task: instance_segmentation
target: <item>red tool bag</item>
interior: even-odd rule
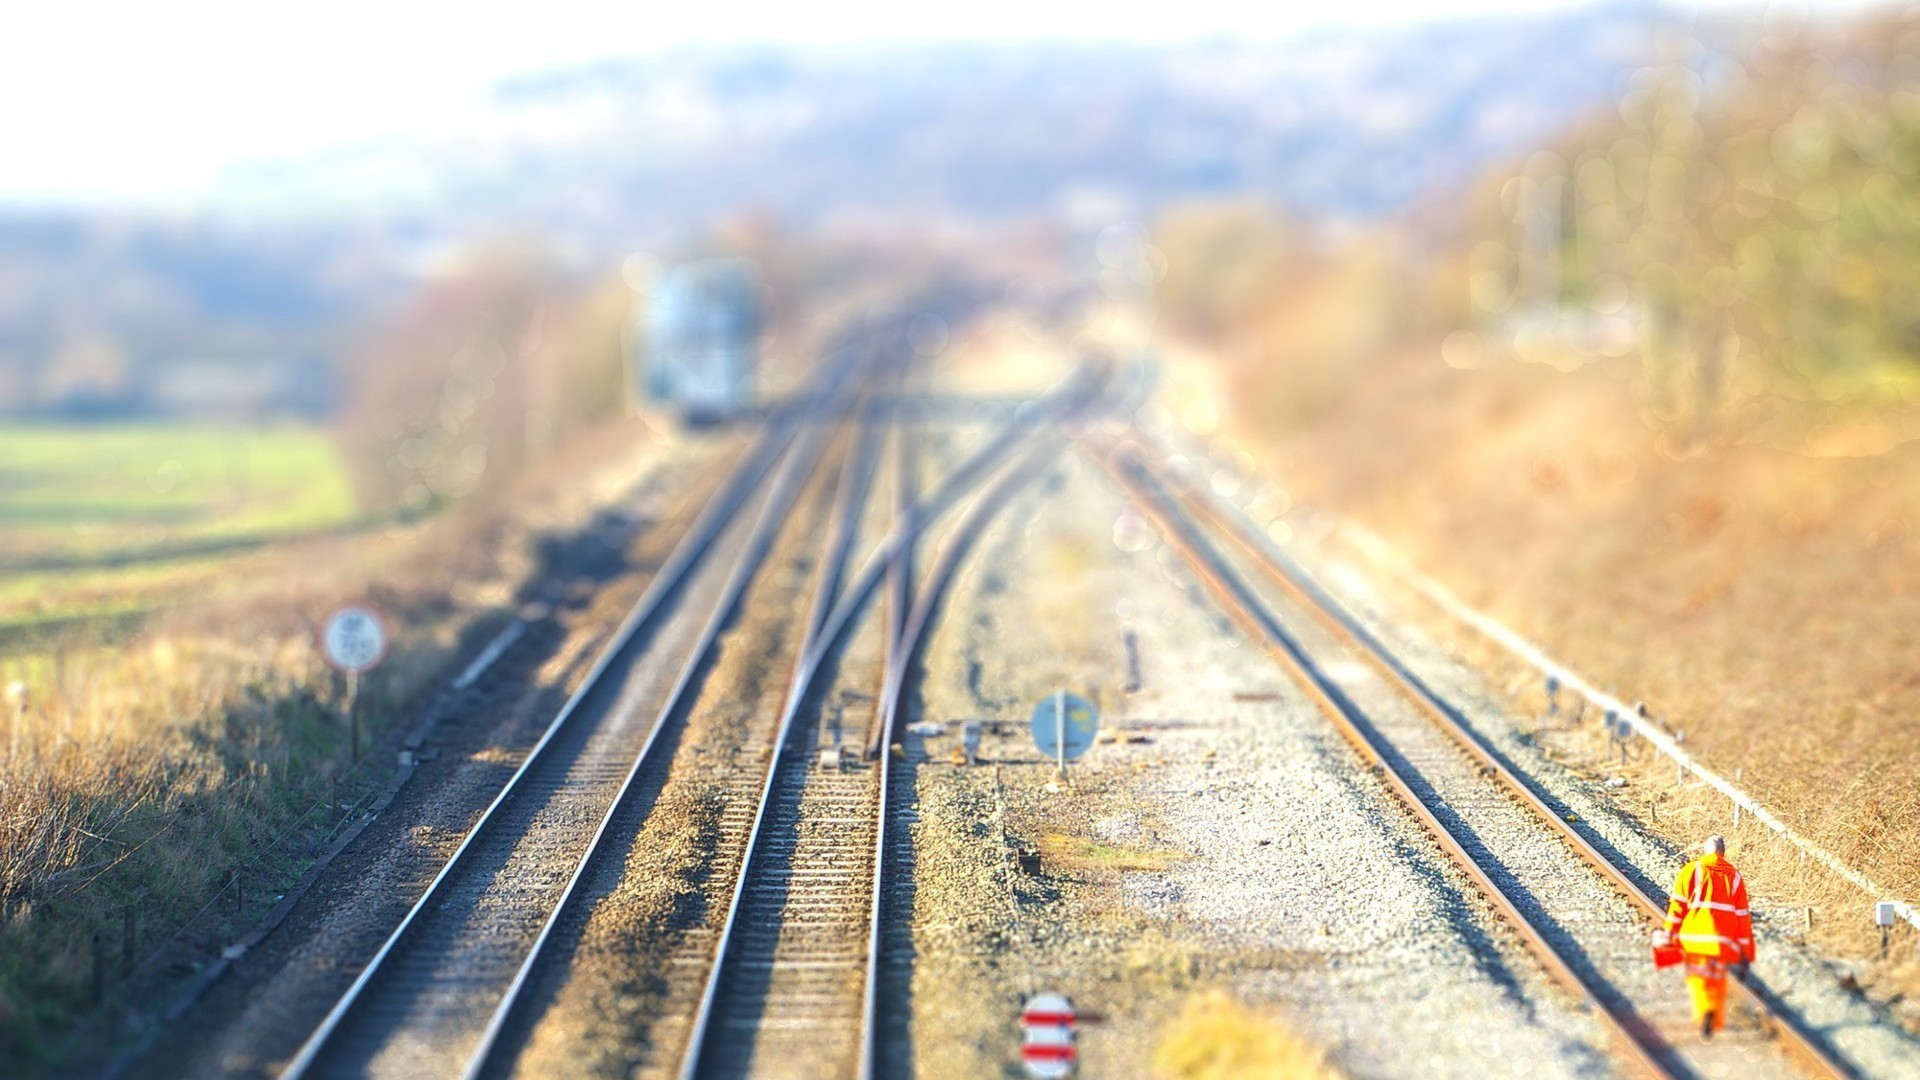
[[[1656,968],[1667,968],[1681,964],[1684,960],[1684,954],[1679,944],[1664,933],[1654,935],[1652,949],[1653,960]]]

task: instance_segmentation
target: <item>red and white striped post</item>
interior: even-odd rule
[[[1072,1075],[1077,1066],[1077,1049],[1075,1041],[1076,1012],[1069,999],[1058,993],[1046,992],[1034,996],[1025,1003],[1022,1015],[1024,1030],[1022,1056],[1027,1075],[1042,1080],[1058,1080]]]

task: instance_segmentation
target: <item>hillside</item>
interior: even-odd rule
[[[1920,122],[1909,80],[1920,49],[1913,23],[1881,21],[1810,37],[1761,36],[1704,80],[1675,65],[1637,75],[1620,115],[1490,178],[1468,213],[1363,248],[1327,244],[1277,225],[1279,258],[1239,263],[1255,281],[1227,311],[1198,311],[1183,299],[1182,256],[1257,231],[1183,219],[1165,224],[1172,320],[1199,347],[1234,441],[1287,485],[1298,503],[1360,522],[1461,595],[1628,700],[1639,699],[1713,769],[1734,777],[1795,827],[1908,899],[1920,895],[1920,859],[1903,840],[1920,830],[1920,763],[1908,752],[1920,731],[1920,536],[1914,530],[1920,487],[1913,229]],[[1815,909],[1815,934],[1857,962],[1860,981],[1898,1003],[1920,980],[1910,947],[1882,963],[1862,895],[1806,868],[1751,822],[1730,835],[1766,903]],[[1682,844],[1731,826],[1727,808],[1643,754],[1622,766],[1592,721],[1548,734],[1549,742],[1587,768],[1630,780],[1622,796]],[[1482,649],[1523,713],[1544,707],[1535,679]],[[1436,633],[1457,633],[1430,610]]]
[[[1050,215],[1097,226],[1177,200],[1254,194],[1307,213],[1377,217],[1472,178],[1485,166],[1607,106],[1627,72],[1646,60],[1660,18],[1649,5],[1610,5],[1577,12],[1499,20],[1424,22],[1396,28],[1318,32],[1285,41],[1185,44],[954,44],[887,47],[685,49],[520,77],[503,84],[452,132],[348,147],[323,157],[271,164],[233,177],[223,196],[248,206],[387,204],[443,225],[485,217],[537,222],[543,234],[590,246],[606,242],[608,228],[655,239],[683,235],[687,225],[745,205],[796,226],[840,221],[974,223]]]
[[[1158,45],[956,44],[892,48],[695,48],[511,78],[430,132],[342,146],[318,156],[258,161],[207,193],[200,214],[0,210],[0,373],[0,414],[193,417],[324,416],[351,398],[350,358],[361,334],[437,274],[506,236],[539,248],[557,270],[588,280],[640,248],[673,256],[708,245],[716,226],[746,213],[794,233],[858,232],[889,237],[966,233],[996,247],[1007,227],[1043,221],[1073,237],[1180,202],[1251,197],[1334,219],[1376,219],[1458,188],[1490,164],[1606,108],[1627,75],[1646,59],[1661,19],[1649,8],[1625,4],[1541,17],[1318,33],[1290,41]]]

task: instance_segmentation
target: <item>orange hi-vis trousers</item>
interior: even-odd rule
[[[1686,960],[1687,983],[1690,993],[1695,1024],[1712,1013],[1712,1029],[1717,1032],[1725,1027],[1727,983],[1728,975],[1726,965],[1716,958],[1687,955]]]

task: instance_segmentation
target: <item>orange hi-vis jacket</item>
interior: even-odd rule
[[[1752,962],[1755,955],[1748,895],[1741,875],[1722,855],[1706,854],[1684,865],[1677,875],[1670,898],[1666,927],[1690,958],[1717,959],[1726,963]]]

